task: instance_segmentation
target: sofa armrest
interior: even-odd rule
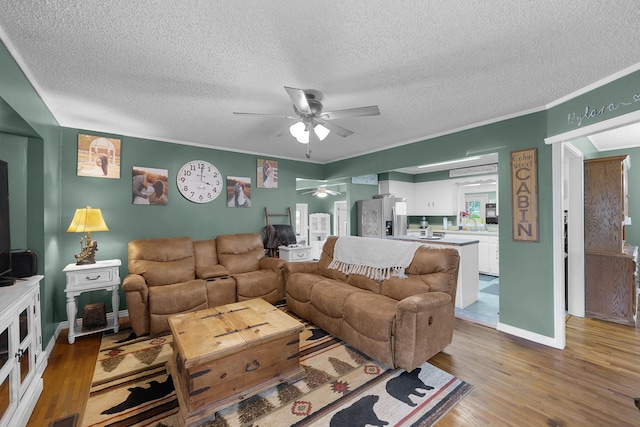
[[[287,262],[281,259],[269,257],[261,258],[259,265],[260,269],[267,270],[272,270],[277,273],[281,274],[282,269]]]
[[[143,300],[147,302],[148,296],[148,286],[143,276],[136,274],[128,274],[124,279],[122,285],[122,289],[126,292],[139,292]]]
[[[147,284],[143,276],[136,274],[128,274],[123,281],[122,288],[126,293],[126,298],[130,321],[133,329],[137,336],[147,335],[150,331],[150,326],[148,300],[149,292]]]
[[[396,321],[394,330],[395,334],[394,359],[396,366],[411,371],[445,348],[452,341],[455,318],[454,305],[450,295],[444,292],[435,291],[418,294],[405,298],[397,303]]]
[[[407,297],[398,302],[397,308],[398,312],[413,313],[419,313],[428,311],[434,308],[440,307],[444,305],[452,303],[451,296],[444,292],[428,292]]]
[[[216,265],[211,265],[197,269],[197,278],[206,280],[221,277],[229,276],[229,272],[227,268],[219,264],[214,264]]]

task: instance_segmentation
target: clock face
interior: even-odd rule
[[[188,200],[195,203],[205,203],[213,201],[219,196],[222,191],[223,183],[222,177],[218,169],[210,163],[202,160],[193,160],[183,165],[179,170],[177,174],[176,181],[178,189],[183,196]]]

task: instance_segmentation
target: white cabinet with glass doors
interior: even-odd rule
[[[43,389],[42,374],[46,365],[46,360],[42,352],[42,343],[40,309],[40,282],[43,276],[34,276],[24,279],[18,279],[15,285],[0,288],[0,427],[9,426],[25,426]]]
[[[330,234],[330,214],[326,213],[315,213],[309,215],[309,222],[310,226],[309,235],[311,250],[311,255],[312,259],[319,259],[324,243]]]

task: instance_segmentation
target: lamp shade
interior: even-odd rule
[[[309,143],[309,133],[306,129],[306,125],[302,122],[297,122],[290,127],[290,133],[296,138],[298,142],[305,144]]]
[[[85,208],[80,208],[76,209],[74,216],[66,232],[80,232],[87,233],[85,232],[109,231],[109,230],[104,220],[100,209],[94,208],[88,206]]]
[[[320,141],[323,141],[330,132],[331,131],[321,124],[317,124],[314,128],[314,130]]]

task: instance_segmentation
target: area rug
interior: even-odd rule
[[[316,327],[306,323],[300,342],[300,362],[308,376],[290,385],[282,384],[218,412],[215,420],[204,423],[206,427],[310,426],[429,426],[434,424],[468,393],[474,387],[427,363],[409,373],[403,370],[391,370]],[[137,338],[128,330],[117,334],[105,335],[102,341],[86,409],[83,418],[83,426],[127,426],[172,427],[177,426],[178,405],[171,378],[165,371],[165,363],[172,353],[172,335]]]

